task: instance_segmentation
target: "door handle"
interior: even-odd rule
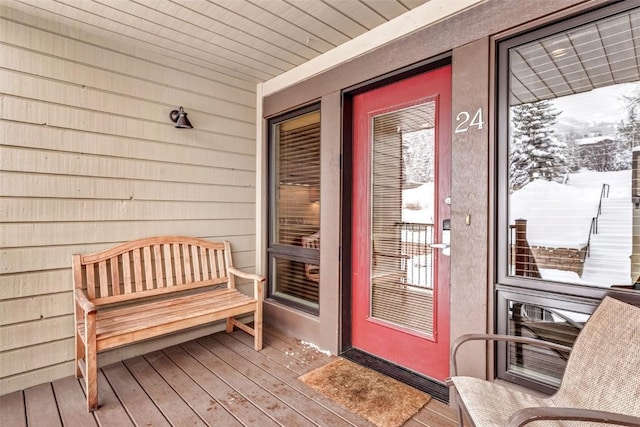
[[[445,243],[435,243],[428,245],[432,248],[439,249],[445,249],[450,247],[450,245]]]

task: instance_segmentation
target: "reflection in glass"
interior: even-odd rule
[[[635,46],[640,45],[640,12],[635,10],[509,49],[509,201],[509,274],[591,286],[640,288],[640,200],[637,186],[640,146],[640,73]]]
[[[507,328],[507,334],[544,340],[571,347],[584,325],[589,315],[577,312],[517,301],[509,301],[509,320]],[[540,383],[554,387],[559,386],[565,369],[569,353],[523,344],[509,343],[507,357],[507,371],[513,374],[526,377]]]

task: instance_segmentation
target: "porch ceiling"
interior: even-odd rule
[[[25,12],[124,43],[149,49],[184,62],[251,82],[264,81],[281,74],[402,14],[429,0],[58,0],[54,1],[32,0],[17,0],[12,6]]]

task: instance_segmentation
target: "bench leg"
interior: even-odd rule
[[[234,329],[234,325],[232,321],[232,318],[227,318],[226,321],[226,332],[228,333],[232,333]]]
[[[76,327],[75,340],[75,374],[76,378],[82,378],[82,372],[79,364],[80,360],[85,359],[85,348],[79,333]]]
[[[98,408],[97,368],[97,356],[96,337],[95,312],[86,316],[86,341],[85,350],[86,370],[85,375],[87,399],[87,411],[93,411]]]
[[[262,304],[258,303],[254,315],[254,347],[256,351],[260,351],[263,347],[262,334],[263,327]]]

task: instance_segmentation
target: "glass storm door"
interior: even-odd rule
[[[354,96],[352,258],[352,345],[356,348],[442,382],[449,374],[449,258],[450,201],[451,67],[448,66]]]

